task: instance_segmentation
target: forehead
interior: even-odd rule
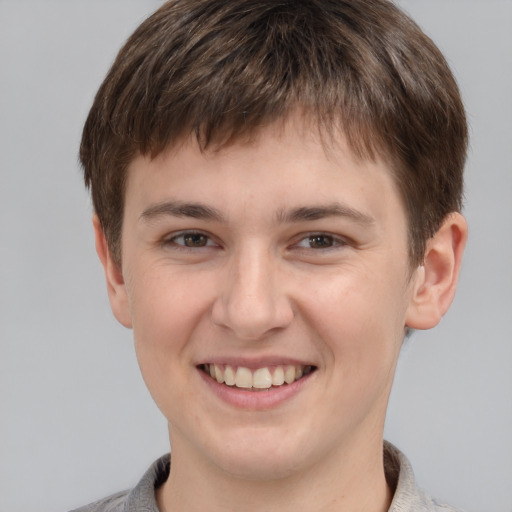
[[[364,159],[355,154],[342,134],[337,137],[323,137],[319,131],[301,122],[277,123],[262,129],[249,139],[234,142],[217,147],[201,149],[195,137],[189,137],[153,158],[139,155],[129,166],[126,193],[126,214],[141,216],[143,212],[167,202],[200,203],[219,213],[218,218],[236,217],[253,223],[257,215],[268,218],[286,217],[287,212],[301,208],[330,207],[341,204],[344,209],[360,212],[359,219],[368,218],[386,219],[392,214],[403,215],[403,210],[389,165],[382,158]]]

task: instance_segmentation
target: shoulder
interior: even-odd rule
[[[432,500],[435,508],[436,512],[464,512],[460,510],[445,504],[441,504],[436,501],[437,500]]]
[[[108,497],[72,511],[70,512],[123,512],[126,498],[129,493],[128,489],[127,491],[120,492]]]
[[[166,481],[170,471],[170,455],[165,455],[153,463],[138,483],[133,489],[124,491],[118,493],[80,508],[76,509],[70,512],[158,512],[155,494],[155,490]]]
[[[386,477],[391,488],[395,490],[391,506],[388,512],[461,512],[461,511],[447,505],[438,502],[417,486],[412,468],[408,460],[403,453],[390,443],[386,442],[384,446],[384,462]]]

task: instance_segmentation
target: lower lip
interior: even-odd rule
[[[277,387],[272,387],[267,390],[255,391],[251,391],[219,383],[200,369],[198,369],[199,374],[211,391],[223,401],[238,408],[253,410],[262,410],[274,408],[291,399],[300,392],[303,387],[313,376],[316,372],[312,372],[296,381],[291,384],[288,384]]]

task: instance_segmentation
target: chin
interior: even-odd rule
[[[270,453],[260,454],[257,458],[252,455],[238,453],[230,457],[223,457],[218,466],[227,474],[234,478],[252,481],[273,481],[286,479],[292,476],[301,469],[303,465],[298,459],[298,452],[293,456],[287,457]]]
[[[252,429],[248,432],[243,433],[239,432],[235,435],[229,436],[229,442],[210,452],[210,458],[213,463],[224,472],[235,478],[256,481],[281,480],[291,476],[296,472],[307,466],[308,456],[304,449],[304,444],[298,439],[293,439],[289,432],[281,432],[277,435],[272,435],[270,426],[262,431],[256,432]]]

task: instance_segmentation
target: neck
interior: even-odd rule
[[[309,512],[313,510],[325,512],[384,512],[388,510],[393,496],[386,482],[382,453],[382,439],[365,440],[364,450],[344,449],[331,454],[309,468],[292,473],[282,478],[270,480],[251,480],[237,477],[211,465],[194,459],[188,450],[173,449],[171,471],[168,481],[156,492],[160,512],[185,511],[233,512],[241,510],[248,512],[258,512],[264,510],[278,510],[282,512]]]

